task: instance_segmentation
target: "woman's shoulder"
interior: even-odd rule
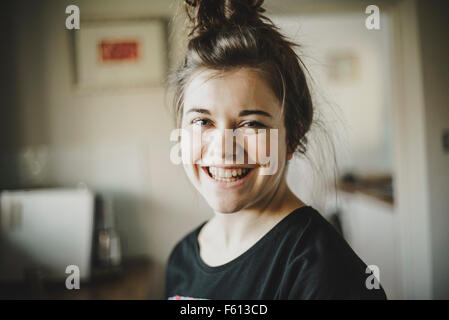
[[[169,257],[169,261],[171,261],[177,257],[188,255],[192,254],[194,251],[197,244],[197,239],[199,232],[203,226],[207,223],[207,220],[196,227],[185,235],[179,240],[176,242],[171,252]]]
[[[293,234],[295,239],[298,244],[310,243],[312,244],[318,241],[325,241],[330,243],[328,244],[339,244],[346,243],[343,237],[336,229],[321,213],[311,206],[305,206],[295,210],[285,218],[287,227],[287,232]]]
[[[342,235],[314,208],[308,207],[303,212],[302,218],[298,215],[294,216],[289,230],[292,234],[288,235],[291,239],[289,257],[286,267],[287,274],[285,284],[289,289],[289,298],[295,298],[301,292],[300,298],[322,298],[363,299],[367,298],[384,299],[385,295],[383,289],[372,292],[366,288],[365,283],[368,276],[366,264],[353,250]],[[309,281],[311,277],[315,281]]]
[[[299,249],[305,245],[312,245],[320,241],[328,240],[326,239],[341,241],[341,236],[329,222],[312,206],[304,206],[299,208],[298,208],[285,217],[276,227],[281,227],[279,232],[290,244],[294,243]]]
[[[318,255],[320,259],[341,261],[342,257],[350,258],[360,263],[361,261],[349,245],[345,239],[330,222],[313,207],[308,206],[297,210],[288,223],[288,229],[286,234],[290,239],[292,253],[291,259],[313,255]]]

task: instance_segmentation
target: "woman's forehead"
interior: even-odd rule
[[[269,86],[267,81],[257,71],[247,68],[239,68],[218,74],[213,70],[205,70],[193,76],[186,88],[184,96],[184,113],[187,113],[189,109],[196,108],[208,109],[212,111],[219,110],[254,108],[265,110],[274,116],[280,112],[280,103]]]

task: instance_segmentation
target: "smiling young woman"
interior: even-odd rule
[[[313,105],[301,60],[293,50],[294,44],[284,38],[270,20],[263,16],[262,0],[232,0],[226,1],[190,0],[185,3],[188,18],[192,25],[186,55],[181,65],[171,78],[175,91],[174,108],[178,127],[192,133],[196,130],[200,132],[200,145],[184,140],[183,147],[192,146],[191,162],[183,165],[190,181],[214,211],[214,216],[187,235],[176,245],[169,258],[166,277],[166,298],[248,299],[385,299],[383,288],[370,290],[366,287],[367,267],[345,241],[321,215],[294,195],[287,185],[285,175],[287,166],[294,153],[305,154],[307,143],[306,137],[313,120]],[[232,148],[225,148],[225,130],[232,130]],[[267,163],[261,161],[261,154],[269,157],[269,166],[276,169],[267,172]],[[238,152],[243,155],[244,162],[236,161]],[[249,142],[251,137],[259,142],[255,144]]]

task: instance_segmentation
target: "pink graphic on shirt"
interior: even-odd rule
[[[171,297],[169,297],[168,300],[209,300],[207,299],[199,298],[189,297],[177,295]]]

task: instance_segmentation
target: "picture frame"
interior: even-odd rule
[[[144,88],[163,84],[168,68],[167,58],[168,54],[166,23],[163,19],[152,18],[154,19],[124,19],[94,20],[82,21],[80,29],[74,32],[75,82],[77,88],[83,90],[102,90],[107,89]]]

